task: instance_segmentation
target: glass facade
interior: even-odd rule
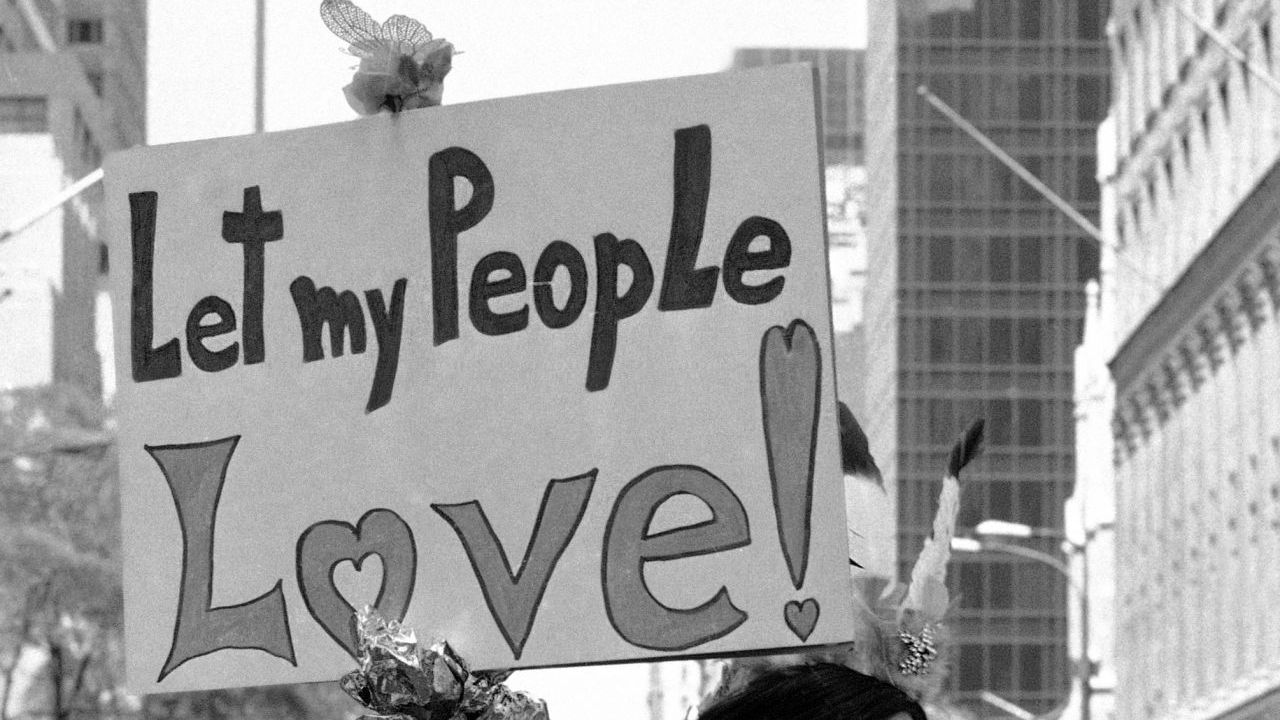
[[[826,166],[863,164],[864,148],[863,128],[865,115],[864,88],[865,61],[863,51],[837,48],[742,48],[735,51],[733,65],[736,70],[799,62],[808,62],[818,69],[823,119],[824,159]]]
[[[1080,340],[1085,302],[1083,282],[1097,276],[1098,252],[1093,240],[923,99],[916,87],[927,86],[1085,215],[1097,222],[1096,128],[1105,113],[1108,66],[1104,36],[1105,3],[1092,0],[871,0],[869,17],[867,108],[869,256],[867,306],[869,435],[897,489],[900,573],[905,578],[929,531],[948,449],[967,424],[979,417],[987,420],[986,453],[965,475],[959,525],[963,534],[983,519],[1006,520],[1062,532],[1064,500],[1071,494],[1074,473],[1073,352]],[[1035,713],[1050,711],[1066,699],[1072,670],[1068,658],[1066,581],[1048,566],[1005,554],[955,555],[950,581],[958,603],[951,629],[956,650],[950,681],[952,699],[981,717],[1004,717],[978,698],[987,689]],[[1061,553],[1055,538],[1028,543],[1045,552]]]

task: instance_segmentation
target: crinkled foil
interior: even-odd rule
[[[362,720],[550,720],[545,703],[522,692],[514,691],[502,684],[510,672],[484,672],[472,674],[465,663],[445,641],[438,641],[425,648],[419,643],[413,630],[395,621],[386,620],[367,605],[356,613],[354,620],[358,641],[359,668],[341,678],[340,685],[346,693],[377,715],[362,716]]]

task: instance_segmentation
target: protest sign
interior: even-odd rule
[[[355,665],[351,610],[367,603],[456,648],[475,668],[550,666],[817,645],[851,639],[852,614],[834,392],[826,250],[812,72],[806,65],[537,95],[378,117],[318,128],[133,150],[109,158],[105,186],[112,245],[124,531],[128,676],[132,689],[150,692],[335,679]]]

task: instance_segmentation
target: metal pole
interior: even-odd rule
[[[255,35],[255,83],[254,106],[255,113],[254,124],[254,133],[262,133],[264,129],[265,103],[265,90],[264,86],[265,70],[265,0],[256,0]]]
[[[1080,624],[1081,654],[1078,670],[1081,687],[1081,720],[1091,720],[1093,662],[1090,653],[1090,616],[1089,593],[1089,575],[1087,549],[1087,544],[1071,545],[1079,557],[1082,573],[1080,583]]]
[[[20,220],[10,227],[0,230],[0,242],[7,241],[36,223],[55,210],[63,204],[103,179],[103,168],[98,168],[63,190],[48,203],[35,212]]]
[[[917,87],[917,93],[966,133],[991,153],[1017,175],[1031,186],[1100,244],[1109,244],[1100,229],[1091,222],[984,134],[943,101],[936,96],[923,84]]]
[[[1193,24],[1231,57],[1242,65],[1252,74],[1264,83],[1274,93],[1280,96],[1280,82],[1265,68],[1253,62],[1237,47],[1221,33],[1214,28],[1200,20],[1196,15],[1182,5],[1175,3],[1174,7],[1182,17]]]
[[[982,540],[979,544],[983,550],[992,550],[1030,559],[1050,566],[1066,579],[1069,590],[1074,590],[1078,596],[1080,615],[1080,632],[1081,648],[1075,672],[1076,677],[1080,684],[1081,712],[1081,720],[1091,720],[1091,705],[1093,692],[1092,681],[1093,664],[1089,651],[1090,634],[1089,595],[1089,577],[1087,561],[1087,544],[1068,543],[1072,552],[1080,557],[1082,573],[1081,580],[1077,585],[1068,565],[1051,554],[1031,548],[1005,543]]]

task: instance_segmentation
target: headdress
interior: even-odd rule
[[[930,537],[925,539],[923,547],[913,566],[908,586],[892,582],[878,594],[876,582],[858,582],[860,619],[851,664],[855,669],[891,683],[924,704],[938,696],[945,674],[946,615],[951,604],[946,584],[946,571],[959,507],[961,470],[981,451],[984,423],[980,419],[971,425],[951,450]]]
[[[926,539],[906,585],[895,581],[896,565],[877,545],[896,541],[890,526],[871,532],[865,527],[850,528],[850,546],[857,549],[850,561],[855,577],[855,594],[858,615],[853,646],[779,656],[736,659],[726,664],[718,689],[707,699],[710,703],[735,692],[770,666],[818,661],[839,663],[895,686],[924,706],[934,704],[946,675],[946,615],[951,603],[946,586],[946,569],[959,506],[959,477],[962,469],[980,453],[984,424],[980,419],[968,428],[951,450],[930,537]],[[853,503],[868,506],[870,520],[891,511],[880,471],[869,451],[868,438],[848,408],[839,403],[839,422],[843,466]]]

